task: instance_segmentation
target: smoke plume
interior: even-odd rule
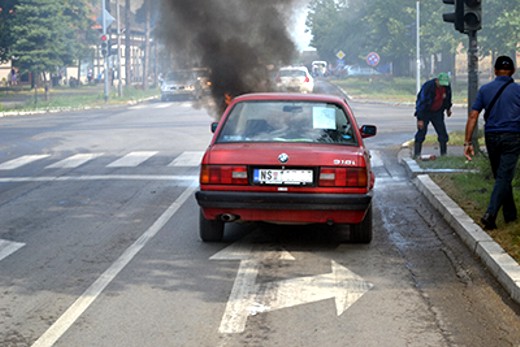
[[[289,64],[296,53],[296,49],[288,31],[296,6],[303,6],[305,0],[162,0],[160,24],[157,31],[160,39],[170,48],[177,68],[206,67],[211,70],[212,96],[218,108],[224,103],[226,95],[233,97],[248,92],[267,91],[271,89],[270,67]]]

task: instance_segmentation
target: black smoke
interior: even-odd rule
[[[227,94],[233,97],[245,93],[271,90],[271,69],[275,66],[289,64],[295,56],[296,49],[289,32],[294,11],[299,9],[304,0],[162,0],[161,16],[157,31],[159,39],[169,48],[178,68],[207,67],[211,70],[212,95],[217,107],[222,105]]]

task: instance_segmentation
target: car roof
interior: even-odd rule
[[[241,95],[237,97],[233,100],[234,102],[251,101],[311,101],[315,102],[338,103],[346,103],[346,100],[337,96],[325,94],[310,94],[288,93],[284,93],[272,92],[270,93],[250,93]]]

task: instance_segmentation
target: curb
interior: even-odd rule
[[[413,159],[401,157],[401,162],[409,173],[414,184],[418,189],[451,226],[474,254],[478,256],[488,269],[509,294],[516,303],[520,303],[520,265],[508,254],[471,218],[424,172]]]

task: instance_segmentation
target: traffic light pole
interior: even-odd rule
[[[109,93],[109,85],[108,64],[108,58],[106,55],[104,58],[104,65],[103,63],[104,69],[104,101],[106,102],[108,101]],[[106,0],[101,0],[102,2],[101,16],[102,24],[102,29],[103,35],[106,35],[107,31],[106,18],[105,12],[106,14]]]
[[[479,85],[478,66],[478,49],[477,30],[469,30],[468,33],[469,38],[468,61],[468,104],[467,108],[468,116],[471,111],[471,108],[476,98],[478,90]],[[474,129],[471,141],[474,149],[479,149],[478,142],[478,122]]]

